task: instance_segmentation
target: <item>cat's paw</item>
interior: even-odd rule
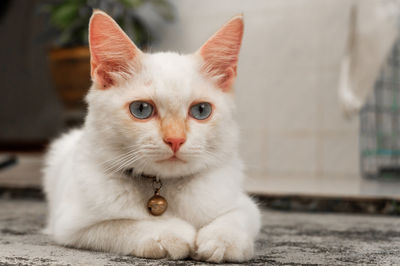
[[[160,258],[181,259],[188,257],[192,248],[192,243],[189,242],[182,238],[178,235],[168,232],[166,232],[158,237],[150,238],[146,239],[141,242],[141,246],[134,251],[133,255],[140,257],[151,258],[156,259]]]
[[[196,241],[196,252],[193,258],[197,260],[219,263],[224,261],[231,262],[239,262],[246,261],[252,258],[253,254],[253,240],[246,233],[231,227],[217,227],[210,224],[199,231]]]
[[[196,233],[195,229],[190,225],[183,222],[175,225],[162,228],[158,233],[154,234],[154,233],[146,237],[142,238],[138,246],[134,250],[131,254],[139,257],[151,258],[155,259],[162,258],[167,258],[175,260],[189,257],[194,248],[195,237]]]

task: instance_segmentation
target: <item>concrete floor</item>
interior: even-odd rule
[[[322,265],[369,264],[374,265],[400,265],[400,217],[357,215],[297,213],[263,210],[263,227],[256,245],[256,258],[245,264],[256,265],[303,265],[307,264]],[[13,200],[4,200],[0,201],[0,265],[148,265],[203,265],[204,263],[187,260],[175,262],[164,260],[159,261],[142,259],[128,256],[121,256],[97,252],[85,251],[56,246],[47,236],[41,234],[40,230],[44,224],[46,211],[45,203],[41,201]]]

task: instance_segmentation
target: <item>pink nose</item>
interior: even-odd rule
[[[176,153],[179,149],[182,144],[184,144],[184,143],[186,139],[184,138],[178,138],[168,137],[164,139],[164,142],[169,145],[174,153]]]

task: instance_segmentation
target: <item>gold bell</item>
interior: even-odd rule
[[[151,215],[158,216],[163,214],[166,210],[168,206],[167,200],[159,194],[159,189],[156,189],[153,197],[152,197],[148,200],[147,207]]]

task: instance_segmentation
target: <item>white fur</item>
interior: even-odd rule
[[[197,259],[216,262],[227,261],[242,261],[250,259],[253,253],[253,242],[259,230],[260,224],[259,210],[242,189],[243,171],[237,148],[238,132],[234,119],[233,95],[215,87],[213,82],[200,73],[202,61],[198,55],[180,55],[173,53],[141,54],[141,72],[117,86],[102,91],[92,86],[87,98],[89,108],[85,124],[81,129],[73,130],[51,144],[44,171],[44,187],[49,203],[48,231],[58,244],[153,258],[169,257],[176,260],[190,256]],[[162,140],[157,119],[146,122],[134,122],[124,106],[136,99],[152,99],[156,105],[160,119],[172,116],[187,120],[188,126],[187,139],[177,155],[188,162],[155,162],[172,156],[172,150]],[[161,193],[169,202],[168,210],[160,217],[150,216],[146,208],[146,202],[153,195],[152,181],[142,177],[127,178],[121,171],[134,166],[135,173],[143,173],[160,177],[163,183]],[[187,117],[189,107],[194,101],[209,101],[216,107],[209,122],[202,123]]]

